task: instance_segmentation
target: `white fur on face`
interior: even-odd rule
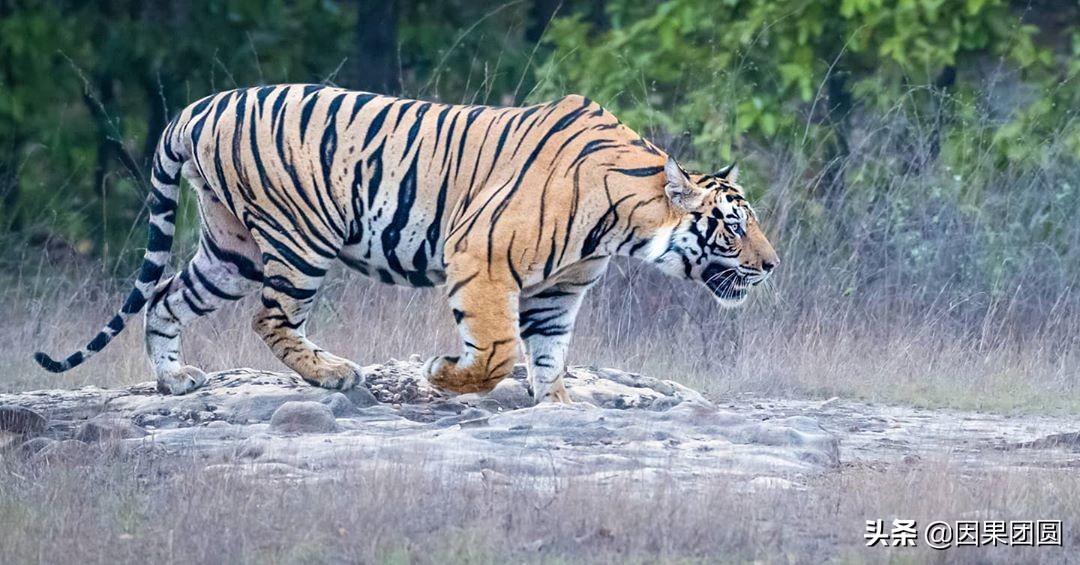
[[[743,304],[747,300],[748,296],[744,294],[741,298],[722,298],[714,295],[714,297],[718,303],[722,308],[729,309],[735,308]]]
[[[650,262],[655,262],[659,260],[668,249],[675,228],[672,226],[670,227],[663,227],[659,228],[650,240],[646,249],[646,260]]]

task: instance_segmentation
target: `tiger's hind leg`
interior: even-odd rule
[[[518,289],[509,276],[507,281],[495,280],[487,276],[486,268],[480,266],[478,272],[462,277],[451,271],[448,283],[448,296],[463,344],[462,354],[458,356],[441,356],[430,359],[425,366],[424,372],[432,385],[457,393],[488,392],[511,372],[518,356],[517,308],[518,304]]]
[[[253,320],[252,327],[271,349],[275,356],[310,384],[333,390],[348,390],[363,381],[362,369],[355,363],[327,352],[307,338],[305,326],[327,269],[336,258],[337,251],[312,252],[284,251],[286,243],[270,241],[267,236],[256,237],[263,252],[264,280],[261,293],[262,307]]]
[[[566,354],[569,347],[576,317],[586,291],[596,282],[608,265],[608,259],[604,257],[585,261],[557,275],[553,282],[522,297],[519,316],[520,334],[526,348],[528,375],[534,398],[537,402],[553,401],[570,404],[570,398],[562,381],[566,370]]]
[[[195,255],[180,273],[159,284],[151,296],[146,313],[146,349],[155,369],[158,390],[163,393],[185,394],[203,385],[207,377],[201,369],[180,363],[180,335],[184,327],[199,317],[209,314],[228,302],[238,300],[256,288],[262,277],[258,265],[258,250],[248,232],[224,206],[203,190],[206,185],[194,174],[188,178],[199,193],[203,229],[199,248]]]

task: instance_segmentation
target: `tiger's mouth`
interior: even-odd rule
[[[750,283],[747,279],[735,269],[714,263],[709,265],[703,273],[704,284],[708,287],[722,306],[729,307],[738,306],[746,299]]]

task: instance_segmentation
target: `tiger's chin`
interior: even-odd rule
[[[740,306],[745,303],[748,296],[748,287],[745,285],[732,284],[731,287],[722,291],[714,291],[714,298],[722,308],[735,308]]]
[[[746,277],[740,275],[736,269],[728,268],[718,264],[708,266],[705,272],[705,286],[712,292],[714,297],[722,308],[734,308],[743,304],[747,298],[750,284]]]

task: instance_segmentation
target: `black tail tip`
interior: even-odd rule
[[[34,355],[34,360],[46,370],[55,373],[60,373],[66,371],[69,367],[64,363],[56,361],[43,352],[36,352]]]

